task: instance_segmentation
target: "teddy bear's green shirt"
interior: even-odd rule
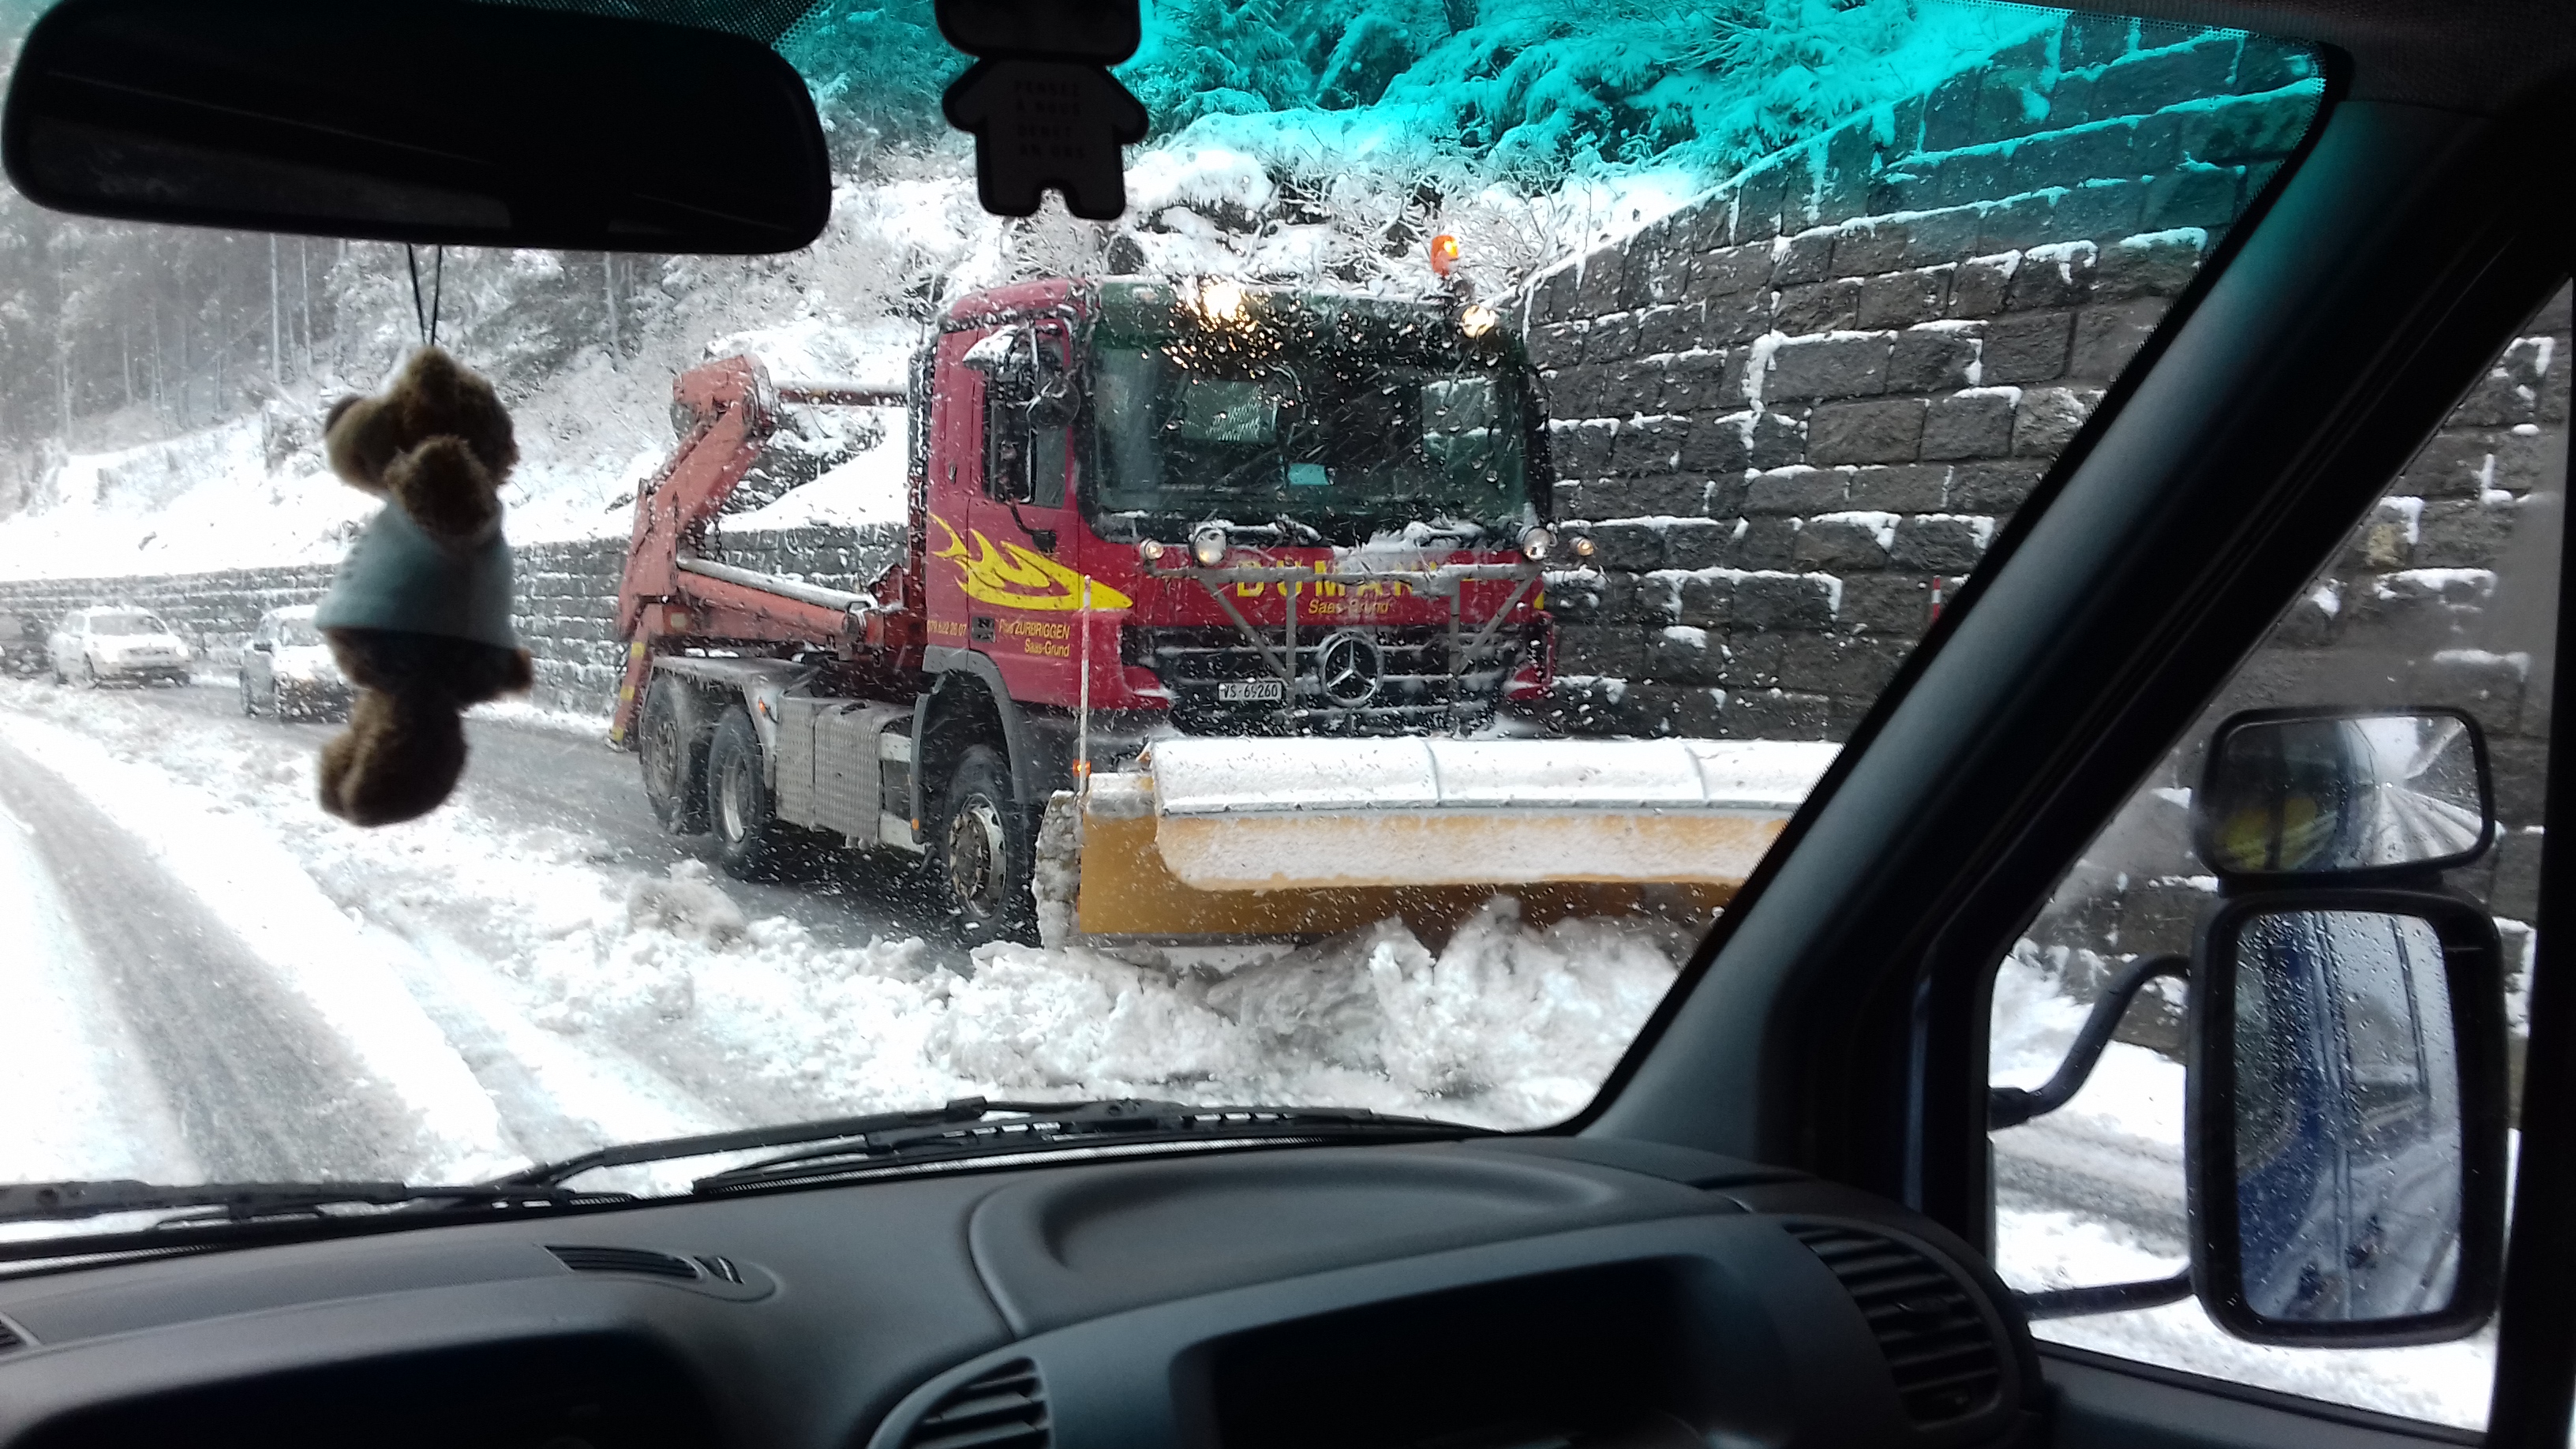
[[[460,638],[512,650],[521,647],[512,623],[514,599],[511,550],[497,532],[490,542],[464,554],[451,551],[424,533],[402,507],[386,505],[353,543],[315,617],[316,627],[376,629]]]

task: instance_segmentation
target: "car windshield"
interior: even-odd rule
[[[436,248],[75,219],[0,196],[0,605],[110,633],[176,633],[175,653],[62,641],[0,691],[1,859],[0,1021],[0,1180],[474,1180],[622,1142],[990,1098],[1308,1105],[1534,1129],[1582,1112],[1836,753],[2197,274],[2296,152],[2325,94],[2309,50],[2245,33],[1950,0],[1764,0],[1709,9],[1534,0],[1146,5],[1144,46],[1113,72],[1148,114],[1116,221],[989,215],[941,93],[968,70],[922,1],[828,0],[776,37],[822,115],[837,189],[824,235],[800,253],[755,258]],[[318,643],[309,616],[387,505],[332,474],[335,404],[385,390],[431,331],[508,406],[519,456],[499,487],[510,563],[497,604],[393,630],[402,666],[499,681],[461,722],[462,777],[374,780],[420,813],[356,794],[333,738],[385,729],[396,704],[272,647]],[[684,1191],[700,1161],[593,1174],[582,1185]],[[370,608],[363,567],[333,608]]]

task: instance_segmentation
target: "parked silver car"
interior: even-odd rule
[[[76,610],[66,616],[47,642],[54,677],[59,684],[77,681],[93,686],[111,680],[156,681],[185,684],[189,680],[192,655],[186,644],[155,614],[129,606],[100,606]]]
[[[33,676],[44,672],[50,665],[48,645],[49,631],[38,615],[0,612],[0,668],[12,675]]]
[[[353,692],[314,622],[314,605],[272,610],[263,615],[242,653],[239,671],[242,707],[246,715],[268,714],[280,718],[340,718],[346,716]]]

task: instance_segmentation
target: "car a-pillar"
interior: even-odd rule
[[[1050,786],[1033,775],[1042,756],[1029,714],[1009,697],[991,660],[971,651],[953,650],[922,701],[916,750],[916,809],[933,878],[953,911],[959,935],[969,944],[1036,940],[1036,910],[1031,883],[1037,820]]]

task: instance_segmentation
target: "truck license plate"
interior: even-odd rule
[[[1240,681],[1223,681],[1218,684],[1218,697],[1221,702],[1281,701],[1284,697],[1283,682],[1275,679]]]

